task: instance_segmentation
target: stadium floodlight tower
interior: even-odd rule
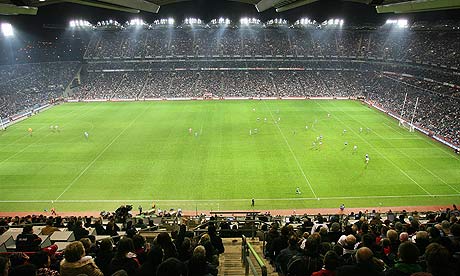
[[[1,23],[1,28],[2,34],[6,37],[10,37],[14,35],[14,31],[12,25],[9,23]]]
[[[387,19],[385,25],[395,26],[402,29],[410,27],[407,19]]]
[[[218,19],[212,19],[211,22],[212,25],[216,25],[227,26],[231,23],[230,19],[221,17]]]

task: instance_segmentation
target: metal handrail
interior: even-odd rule
[[[250,254],[252,254],[261,270],[261,276],[267,276],[267,268],[264,262],[260,256],[257,253],[251,244],[247,242],[247,238],[243,235],[242,236],[242,254],[241,258],[245,268],[245,276],[249,276],[249,269],[251,269],[253,275],[255,276],[259,276],[259,274],[257,270],[250,257]]]

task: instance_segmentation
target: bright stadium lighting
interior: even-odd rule
[[[240,23],[241,25],[245,25],[260,24],[260,19],[252,18],[247,18],[245,17],[240,19]]]
[[[69,23],[69,26],[72,28],[76,27],[76,22],[73,20],[72,19]]]
[[[12,25],[9,23],[2,23],[1,26],[1,30],[4,36],[9,37],[14,35],[14,33]]]
[[[406,19],[390,19],[386,20],[386,25],[393,25],[398,27],[399,28],[407,28],[409,27],[408,20]]]
[[[174,20],[173,18],[168,18],[167,22],[169,26],[170,25],[173,25],[175,21]]]
[[[329,19],[325,21],[321,24],[323,25],[330,26],[342,26],[344,24],[344,20],[342,19]]]
[[[406,28],[408,25],[408,20],[406,19],[399,19],[397,23],[398,27],[402,28]]]

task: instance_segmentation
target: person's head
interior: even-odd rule
[[[157,271],[157,276],[185,276],[187,272],[186,273],[186,268],[185,266],[182,262],[175,258],[168,258],[158,266]]]
[[[399,239],[401,243],[405,242],[409,240],[409,234],[406,232],[401,232],[399,236]]]
[[[54,219],[50,218],[46,220],[46,225],[48,226],[52,226],[53,224],[53,220]]]
[[[450,253],[447,248],[437,243],[431,243],[426,247],[425,254],[425,258],[428,272],[436,272],[441,271],[445,268],[449,266]]]
[[[105,252],[113,251],[113,240],[110,238],[106,238],[102,240],[101,239],[99,247],[100,251]]]
[[[324,236],[325,235],[327,235],[327,231],[328,232],[326,227],[321,227],[319,233]]]
[[[283,226],[281,229],[281,234],[284,236],[288,236],[290,234],[290,230],[287,226]]]
[[[81,238],[80,241],[83,245],[85,249],[85,252],[90,252],[90,249],[92,245],[91,240],[88,238]]]
[[[42,268],[49,267],[50,263],[50,258],[47,252],[43,251],[39,251],[30,256],[30,263],[34,264],[37,268]]]
[[[31,234],[33,233],[33,229],[32,225],[25,225],[23,228],[23,229],[22,233],[25,234]]]
[[[398,233],[394,230],[391,229],[387,231],[386,235],[388,239],[392,242],[396,241],[397,239],[398,241]]]
[[[204,246],[200,245],[198,245],[193,251],[193,257],[198,258],[205,258],[206,256],[206,250]]]
[[[324,256],[324,263],[325,269],[335,271],[339,264],[339,257],[336,252],[332,251],[328,251]]]
[[[416,245],[411,242],[407,241],[402,243],[401,243],[398,248],[398,255],[401,261],[405,263],[412,264],[416,263],[420,254],[420,252]]]
[[[134,252],[135,250],[132,238],[124,237],[118,242],[117,253],[119,255],[124,255],[130,252]]]
[[[81,258],[85,256],[85,250],[83,244],[79,241],[74,241],[67,245],[64,251],[64,256],[66,261],[71,263],[79,261]]]
[[[9,259],[3,256],[0,256],[0,276],[7,276],[10,267],[10,263]]]
[[[353,248],[356,243],[356,237],[354,235],[350,234],[351,235],[347,235],[345,239],[345,243],[344,247],[349,248]]]
[[[210,242],[211,240],[209,234],[203,234],[200,239],[199,244],[203,245],[204,244],[207,242]]]
[[[369,262],[371,261],[373,257],[373,253],[370,249],[366,247],[361,247],[363,248],[359,248],[356,252],[356,259],[357,263],[364,263]]]
[[[338,222],[334,222],[333,224],[332,222],[331,228],[331,232],[339,232],[340,230],[340,224]]]
[[[164,247],[170,245],[172,242],[171,238],[168,233],[164,232],[160,232],[157,236],[156,238],[156,242],[162,247]]]
[[[441,227],[443,232],[446,233],[450,233],[450,222],[446,220],[445,220],[441,222]]]
[[[362,246],[369,247],[373,247],[375,244],[375,240],[373,236],[374,235],[367,233],[369,234],[365,234],[361,237],[362,245]]]
[[[293,235],[292,234],[289,238],[288,243],[290,247],[296,247],[298,243],[299,240],[298,240],[297,236]]]
[[[133,239],[134,248],[137,249],[143,248],[145,246],[146,240],[142,235],[137,234],[133,236],[132,241]]]

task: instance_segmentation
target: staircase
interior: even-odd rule
[[[219,268],[219,276],[245,276],[245,270],[242,262],[241,261],[241,254],[242,238],[223,238],[223,242],[225,249],[225,253],[220,255],[219,259],[220,263]],[[262,246],[263,242],[256,238],[253,240],[248,239],[248,240],[259,255],[263,258]],[[267,268],[267,272],[269,276],[278,276],[273,267],[264,259],[263,259]],[[257,264],[256,260],[251,256],[252,261],[255,265],[259,275],[261,275],[261,271]],[[252,275],[251,270],[248,275]]]

